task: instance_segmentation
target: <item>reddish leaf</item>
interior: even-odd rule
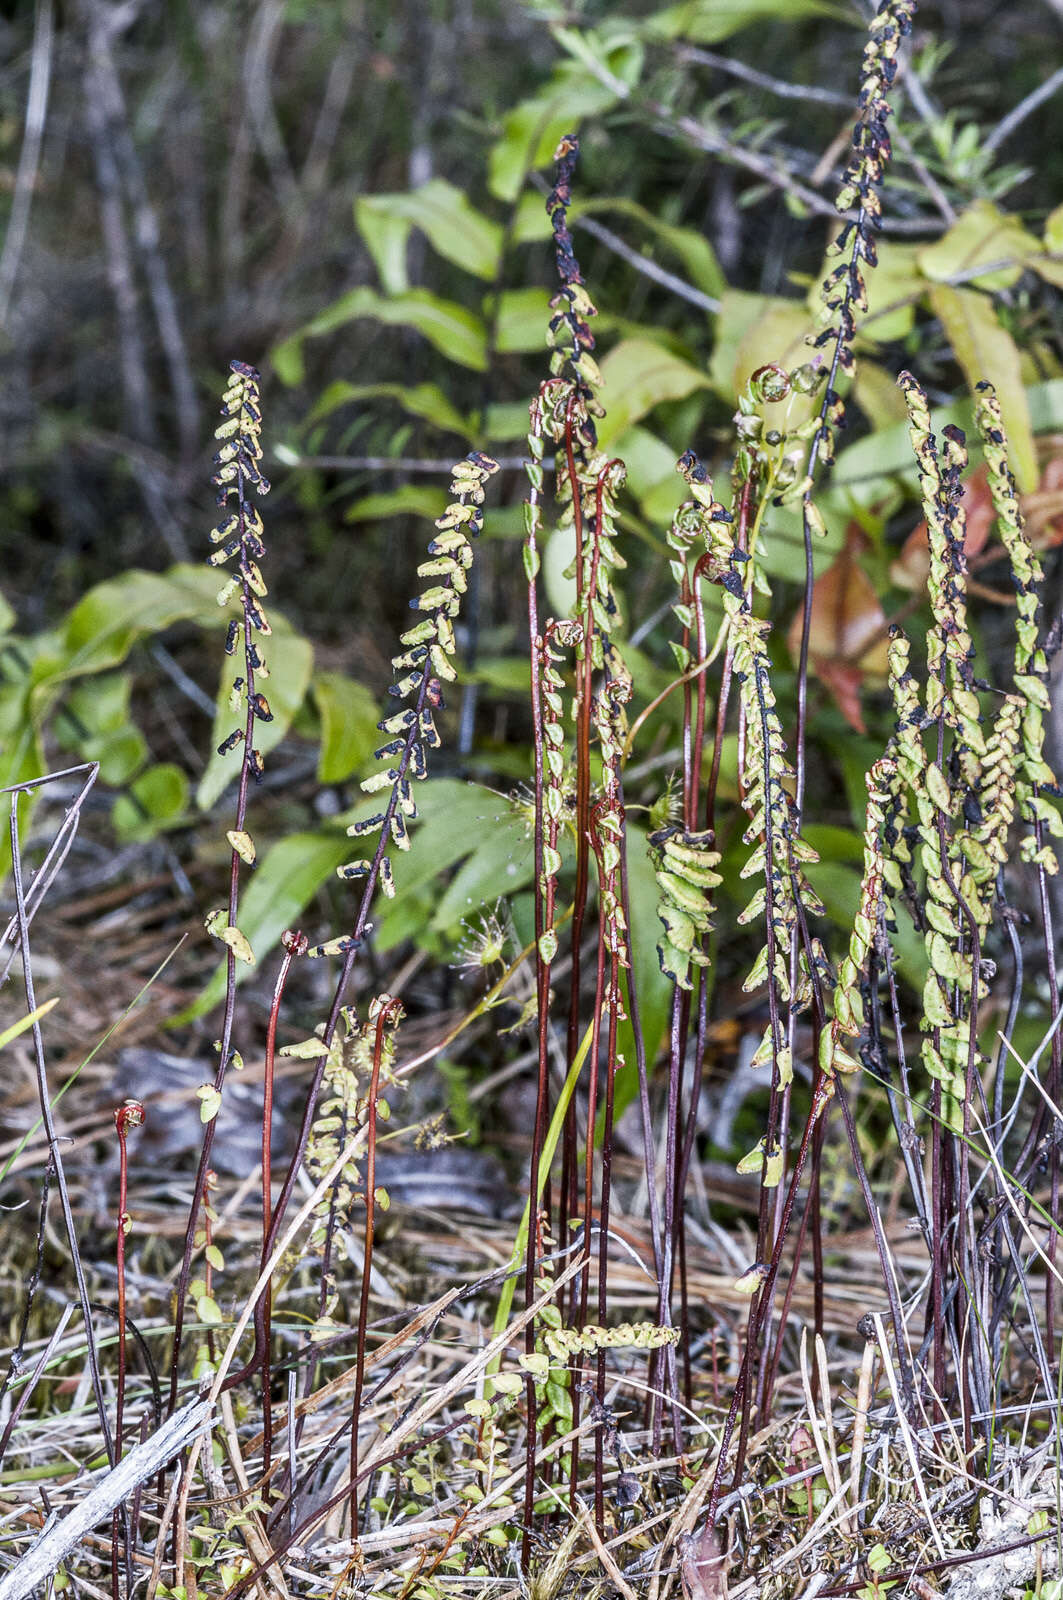
[[[1063,542],[1063,437],[1050,436],[1039,441],[1043,463],[1041,480],[1037,490],[1019,498],[1030,539],[1036,548],[1048,548]],[[985,465],[974,471],[964,488],[963,501],[967,516],[964,550],[973,569],[982,564],[977,559],[986,549],[993,532],[994,512],[988,489]],[[927,526],[924,520],[912,531],[891,568],[891,580],[900,587],[919,592],[925,588],[929,570],[929,552]]]
[[[866,733],[866,726],[862,714],[860,697],[865,675],[860,668],[840,661],[833,661],[812,657],[812,665],[820,681],[827,687],[846,722],[858,733]]]
[[[727,1600],[728,1590],[724,1556],[720,1553],[718,1540],[712,1528],[706,1526],[699,1534],[687,1536],[680,1540],[680,1570],[684,1600]]]
[[[965,552],[969,561],[983,550],[991,535],[994,519],[993,507],[987,484],[986,468],[982,465],[972,475],[964,486],[962,501],[966,511]],[[930,560],[927,525],[924,520],[909,535],[891,568],[890,577],[897,586],[914,591],[925,589],[930,567]]]
[[[813,585],[810,639],[810,660],[817,675],[829,689],[847,723],[860,733],[865,731],[859,703],[860,691],[865,677],[883,678],[887,669],[887,619],[873,586],[856,558],[862,536],[855,525],[850,529],[845,548]],[[795,662],[799,657],[803,614],[796,613],[786,639]]]

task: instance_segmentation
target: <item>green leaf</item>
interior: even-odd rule
[[[474,667],[463,674],[466,680],[487,685],[498,694],[516,694],[525,700],[530,693],[531,682],[530,663],[525,657],[516,655],[478,657]]]
[[[322,738],[317,777],[322,784],[342,783],[356,773],[367,763],[378,740],[379,711],[374,699],[365,686],[339,672],[319,672],[313,677],[312,692],[322,724]]]
[[[484,787],[449,779],[439,779],[417,786],[418,821],[411,831],[411,850],[392,856],[397,900],[378,907],[377,947],[384,952],[408,934],[402,918],[403,901],[426,889],[448,868],[464,863],[430,911],[430,929],[439,934],[455,928],[464,917],[527,885],[534,873],[532,843],[525,831],[524,822],[504,797]]]
[[[222,1325],[223,1320],[222,1314],[215,1300],[210,1296],[205,1294],[198,1297],[196,1305],[198,1319],[202,1323],[210,1327]]]
[[[89,684],[77,683],[64,702],[74,718],[90,733],[100,734],[115,732],[129,725],[132,678],[128,672],[100,674]],[[58,718],[57,736],[65,748],[77,748],[78,736],[67,717]]]
[[[631,913],[632,974],[635,982],[647,1062],[647,1071],[651,1071],[667,1032],[672,1002],[673,984],[661,972],[656,946],[662,930],[655,910],[660,894],[646,840],[646,830],[628,820],[626,826],[628,883]],[[625,1019],[618,1026],[618,1051],[624,1058],[625,1066],[617,1075],[615,1085],[615,1116],[619,1117],[639,1092],[634,1035],[630,1019]]]
[[[406,292],[404,261],[401,275],[396,267],[399,250],[395,221],[423,230],[436,252],[455,264],[484,279],[491,280],[496,276],[502,245],[502,228],[473,207],[464,191],[442,179],[436,177],[414,190],[402,193],[362,196],[355,203],[356,217],[389,293]],[[371,232],[376,226],[375,243],[367,232],[367,221]],[[385,231],[379,231],[380,220],[385,219]],[[406,237],[402,238],[402,254],[404,259]]]
[[[667,222],[633,200],[619,198],[594,200],[572,206],[572,219],[605,213],[629,217],[654,234],[679,260],[692,284],[710,296],[721,298],[728,286],[713,249],[706,238],[695,229]]]
[[[928,290],[931,309],[941,321],[947,337],[972,390],[983,379],[995,386],[1008,438],[1009,458],[1020,492],[1029,493],[1038,486],[1039,474],[1029,405],[1021,374],[1019,352],[1010,334],[1001,325],[991,299],[977,291],[938,284]]]
[[[601,365],[603,380],[602,401],[609,409],[599,428],[599,444],[602,449],[609,448],[620,435],[660,403],[684,398],[699,388],[707,387],[709,380],[698,368],[651,339],[635,337],[623,340],[605,357]]]
[[[1044,246],[1045,250],[1054,254],[1063,254],[1063,203],[1051,211],[1046,219],[1044,229]]]
[[[313,648],[307,640],[295,633],[280,612],[270,611],[273,634],[261,641],[260,651],[270,670],[270,677],[259,686],[267,696],[273,717],[271,722],[256,720],[254,727],[254,743],[264,756],[275,748],[286,735],[308,689],[313,665]],[[201,811],[209,810],[227,785],[238,777],[243,749],[242,744],[222,757],[216,749],[233,730],[244,723],[243,708],[234,714],[229,708],[229,698],[234,676],[239,675],[242,664],[238,657],[223,659],[211,741],[212,753],[197,790],[197,805]],[[229,613],[224,611],[220,614],[227,620]]]
[[[16,622],[16,615],[13,609],[2,593],[0,593],[0,636],[5,635],[13,630]]]
[[[789,368],[804,363],[809,356],[805,335],[813,331],[813,314],[799,301],[727,289],[717,319],[717,338],[709,368],[709,375],[714,386],[727,404],[733,404],[756,369],[770,362]],[[786,407],[787,426],[792,426],[811,413],[818,402],[815,397],[795,396],[781,404],[780,411]]]
[[[502,402],[489,405],[487,413],[486,434],[492,442],[506,442],[527,437],[529,425],[529,406],[524,402]]]
[[[541,575],[550,610],[554,616],[562,618],[571,616],[577,600],[577,583],[574,575],[567,575],[576,554],[576,538],[574,528],[570,525],[552,529],[546,539],[541,558]]]
[[[136,727],[128,726],[98,738],[84,741],[80,748],[81,758],[98,760],[100,764],[100,776],[103,782],[113,787],[119,787],[130,782],[148,759],[148,746],[143,734]]]
[[[141,839],[153,837],[160,830],[183,818],[188,806],[189,786],[186,774],[174,763],[162,763],[150,767],[137,778],[128,793],[117,798],[112,813],[113,824],[119,837],[125,839]]]
[[[400,295],[388,298],[367,287],[359,287],[347,292],[317,317],[274,349],[271,358],[275,369],[283,382],[289,385],[302,383],[305,375],[302,347],[306,339],[320,337],[358,319],[372,319],[388,325],[413,327],[446,357],[460,365],[480,371],[486,368],[486,336],[482,322],[463,306],[443,299],[423,289],[412,289]]]
[[[503,804],[499,809],[499,798],[484,790],[496,813],[488,820],[482,818],[478,835],[464,840],[466,846],[472,846],[471,852],[444,892],[436,908],[431,925],[434,932],[443,933],[455,927],[465,918],[526,886],[534,876],[534,844],[526,829],[524,819]]]
[[[327,386],[307,418],[308,425],[321,420],[343,405],[378,399],[393,399],[408,413],[428,421],[441,430],[454,433],[466,439],[473,439],[473,432],[466,418],[456,409],[437,385],[429,383],[407,386],[395,383],[356,385],[343,380],[337,380]]]
[[[331,879],[337,867],[351,855],[351,842],[341,829],[291,834],[267,849],[242,895],[239,911],[239,927],[261,961],[277,944],[284,930],[297,927],[304,911],[323,883]],[[225,994],[226,964],[223,960],[196,1001],[171,1021],[170,1026],[183,1025],[211,1010]],[[237,984],[243,982],[254,969],[240,965],[237,969]]]
[[[504,291],[499,297],[496,346],[501,353],[544,351],[546,347],[546,333],[550,314],[550,294],[542,288],[533,287],[524,289]],[[484,306],[485,321],[490,318],[492,297],[487,297]]]
[[[614,443],[614,449],[627,466],[626,488],[637,497],[646,520],[656,524],[667,524],[683,497],[683,483],[676,470],[676,453],[669,445],[647,429],[637,426],[627,430]]]
[[[447,495],[443,489],[425,485],[408,484],[391,491],[367,495],[353,502],[344,513],[346,522],[371,521],[399,515],[414,515],[433,520],[441,515],[447,503]]]
[[[708,45],[723,41],[744,28],[771,19],[791,21],[810,16],[825,16],[840,21],[852,22],[848,11],[822,0],[683,0],[650,16],[643,25],[646,36],[655,40],[682,38],[694,43]]]
[[[489,188],[498,198],[512,202],[519,196],[526,174],[551,162],[559,140],[574,127],[589,122],[617,103],[618,92],[578,62],[563,62],[555,69],[547,85],[534,96],[519,103],[504,119],[502,136],[491,148],[488,165]],[[600,53],[605,70],[630,88],[638,79],[642,63],[642,50],[638,43],[631,41],[629,29],[627,40]]]
[[[375,265],[385,292],[390,295],[400,295],[409,289],[407,266],[407,247],[412,225],[408,218],[379,204],[381,200],[387,201],[388,196],[359,196],[354,203],[355,221]]]
[[[882,240],[877,265],[864,273],[869,309],[858,321],[858,334],[882,343],[905,339],[914,325],[916,304],[925,292],[926,282],[919,266],[920,247],[913,243]],[[823,278],[837,263],[830,257],[811,289],[808,304],[815,314],[821,307],[820,286]],[[856,367],[859,374],[862,363]]]
[[[1016,218],[1002,211],[989,200],[980,198],[965,210],[941,237],[918,251],[918,264],[924,275],[934,281],[943,282],[982,266],[1011,261],[1015,264],[996,271],[981,273],[971,281],[986,292],[1010,288],[1018,281],[1029,258],[1043,254],[1040,241],[1025,229]]]
[[[120,665],[134,642],[144,634],[156,634],[177,621],[191,620],[216,625],[219,619],[215,598],[219,585],[218,572],[180,564],[161,574],[135,570],[93,587],[69,614],[60,636],[60,658],[52,677],[66,679]]]
[[[875,432],[839,453],[837,464],[831,476],[834,491],[844,489],[862,504],[869,504],[880,498],[883,485],[896,476],[907,474],[913,483],[917,480],[906,423]],[[1063,379],[1053,379],[1031,386],[1026,392],[1033,432],[1038,434],[1063,428]],[[937,434],[949,422],[965,428],[973,455],[979,453],[971,401],[966,400],[950,406],[932,409],[932,427]]]

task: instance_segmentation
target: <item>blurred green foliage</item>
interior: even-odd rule
[[[274,483],[267,534],[275,623],[269,745],[313,740],[317,782],[338,788],[337,816],[267,840],[246,902],[260,955],[302,913],[345,854],[341,822],[375,739],[377,705],[429,519],[444,505],[442,462],[470,444],[519,456],[554,284],[543,175],[560,134],[580,125],[585,151],[572,216],[577,248],[601,311],[595,327],[608,407],[601,441],[627,461],[625,619],[639,715],[669,683],[663,529],[677,498],[676,457],[691,444],[725,475],[737,399],[757,366],[799,361],[814,320],[858,70],[862,17],[831,0],[693,0],[667,7],[490,3],[195,5],[144,4],[109,39],[110,80],[88,57],[97,6],[60,17],[48,64],[50,95],[24,238],[3,248],[12,273],[5,354],[5,601],[0,602],[0,782],[18,781],[69,758],[100,760],[120,838],[191,828],[227,785],[234,758],[188,759],[218,743],[229,673],[218,687],[216,577],[189,564],[206,546],[205,395],[230,353],[265,367]],[[893,586],[891,561],[910,524],[914,472],[892,373],[907,363],[943,407],[983,376],[997,386],[1022,490],[1036,490],[1042,470],[1036,439],[1063,427],[1059,300],[1063,254],[1058,105],[1040,106],[1001,139],[1002,120],[1039,81],[1050,18],[975,1],[959,29],[948,8],[925,10],[897,96],[895,158],[849,412],[859,426],[820,501],[827,533],[816,549],[816,576],[830,572],[859,530],[858,562],[887,613],[919,601]],[[452,952],[464,914],[528,883],[529,855],[519,816],[490,792],[434,778],[398,900],[376,932],[380,950],[407,936]],[[508,472],[488,525],[468,647],[466,772],[505,787],[529,770],[519,473]],[[862,767],[830,678],[814,685],[813,739],[822,738],[823,892],[845,926]],[[781,637],[797,606],[805,565],[797,514],[774,511],[765,543],[782,713],[794,682]],[[633,804],[650,804],[675,757],[675,696],[650,715],[631,780]],[[27,79],[11,72],[0,87],[0,152],[15,192]],[[212,732],[144,648],[164,630],[185,671],[218,708]],[[560,539],[545,548],[545,586],[555,610],[567,608],[569,550]],[[29,11],[1,23],[8,60],[35,59]],[[888,714],[872,676],[860,688],[872,733]],[[440,842],[461,805],[472,808],[457,856]],[[160,698],[189,726],[179,749],[168,735]],[[85,108],[92,93],[107,99],[104,127]]]

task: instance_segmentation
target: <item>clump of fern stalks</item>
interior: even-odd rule
[[[459,1033],[410,1058],[403,1041],[404,994],[369,962],[376,898],[394,896],[458,662],[458,623],[496,462],[478,449],[456,463],[398,650],[366,816],[339,879],[358,887],[346,924],[318,943],[290,928],[272,989],[263,1072],[262,1153],[253,1217],[220,1197],[209,1162],[230,1072],[242,1069],[235,962],[255,960],[240,926],[240,882],[257,854],[247,818],[268,669],[259,375],[237,361],[225,394],[215,481],[224,505],[211,563],[236,562],[218,601],[236,606],[226,649],[241,652],[226,750],[239,757],[228,901],[206,924],[227,949],[227,985],[214,1080],[199,1090],[204,1134],[169,1305],[157,1281],[155,1320],[115,1341],[117,1439],[111,1448],[90,1303],[88,1345],[101,1434],[131,1487],[99,1514],[111,1538],[63,1547],[52,1566],[94,1582],[106,1566],[115,1600],[146,1576],[151,1597],[376,1591],[421,1600],[518,1581],[542,1599],[608,1583],[621,1594],[782,1596],[932,1587],[956,1566],[1027,1552],[1031,1579],[1044,1578],[1057,1441],[1060,1036],[1055,1026],[1029,1061],[1012,1056],[1028,961],[1043,967],[1047,1014],[1060,1014],[1048,879],[1058,871],[1059,787],[1044,755],[1049,650],[1041,614],[1042,569],[1022,523],[999,405],[984,385],[975,411],[1000,542],[1016,589],[1014,654],[1005,683],[982,678],[971,631],[961,491],[968,442],[955,426],[935,432],[925,393],[901,374],[930,552],[926,641],[891,630],[889,684],[895,729],[867,773],[858,910],[840,940],[826,920],[808,828],[809,637],[820,474],[829,467],[875,247],[892,83],[912,4],[883,0],[870,31],[822,332],[805,363],[761,366],[738,399],[732,460],[714,475],[691,447],[676,462],[681,498],[668,531],[673,682],[642,712],[624,608],[624,463],[598,447],[607,398],[593,353],[595,313],[568,227],[579,140],[563,139],[548,203],[559,283],[549,326],[550,370],[529,409],[524,557],[531,675],[533,932],[476,1009],[481,1016],[531,972],[535,1100],[522,1222],[432,1235],[409,1221],[385,1244],[378,1150],[402,1112],[404,1085]],[[726,964],[758,1013],[751,1067],[764,1083],[765,1117],[719,1220],[705,1209],[697,1122],[703,1065],[729,998],[717,975]],[[808,580],[795,693],[777,668],[769,555],[779,506],[801,508]],[[648,852],[657,894],[654,940],[671,1001],[661,1055],[642,1024],[631,881],[635,852]],[[303,959],[333,964],[332,1002],[304,1038],[278,1045],[290,973]],[[631,776],[649,712],[669,697],[679,706],[680,755],[662,793]],[[77,1368],[79,1344],[22,1327],[12,1393]],[[273,1092],[280,1059],[306,1073],[293,1153],[283,1174],[271,1171]],[[540,569],[547,537],[571,550],[572,612],[547,615]],[[116,1269],[123,1318],[128,1240],[163,1220],[123,1187]],[[191,1415],[199,1432],[144,1469],[134,1419],[154,1436]],[[28,1475],[39,1436],[7,1415],[0,1453]],[[89,1424],[56,1406],[45,1446],[77,1455]],[[635,1158],[617,1136],[618,1096],[630,1086],[643,1149]],[[446,1247],[448,1264],[422,1293],[423,1258]],[[169,1350],[169,1391],[153,1382],[156,1342]],[[900,970],[900,928],[912,924],[917,960]],[[730,738],[738,750],[733,795],[720,778]],[[1040,912],[1040,951],[1018,929],[1027,911]],[[1004,1502],[1028,1513],[1021,1529],[1001,1520]],[[838,1239],[838,1214],[863,1230]]]

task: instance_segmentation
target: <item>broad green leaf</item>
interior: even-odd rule
[[[13,630],[16,622],[16,615],[13,609],[2,593],[0,593],[0,636],[5,635]]]
[[[920,246],[884,239],[880,245],[877,264],[873,269],[863,267],[869,310],[856,321],[858,335],[883,343],[905,339],[914,325],[915,307],[927,287],[918,262]],[[820,287],[821,278],[837,264],[834,257],[827,261],[810,297],[810,308],[817,312],[821,306]]]
[[[511,230],[511,240],[512,244],[533,243],[539,244],[550,239],[552,235],[552,227],[545,205],[544,197],[532,189],[520,195]],[[569,213],[571,218],[578,208],[575,201]]]
[[[644,338],[623,339],[604,359],[601,366],[604,382],[601,398],[608,411],[599,428],[599,444],[604,449],[609,448],[618,437],[660,403],[684,398],[696,390],[708,386],[709,380],[699,369],[654,341]]]
[[[505,822],[511,816],[511,809],[505,797],[483,786],[454,779],[436,779],[417,786],[415,794],[419,817],[411,832],[412,850],[395,855],[394,874],[398,892],[422,887],[477,847],[496,824]]]
[[[0,681],[0,787],[12,786],[42,775],[47,769],[41,740],[39,723],[34,714],[31,695],[31,680],[27,678],[11,682]],[[31,793],[20,799],[18,810],[21,837],[25,839],[32,814],[39,799],[39,794]],[[4,882],[11,860],[9,827],[0,829],[0,883]]]
[[[149,768],[135,780],[128,793],[117,797],[112,812],[112,821],[118,836],[124,839],[149,838],[162,829],[182,818],[187,810],[189,795],[188,779],[182,769],[172,763],[162,763]]]
[[[813,328],[813,314],[798,301],[728,289],[723,296],[717,320],[717,337],[709,367],[710,381],[727,404],[734,404],[753,372],[762,365],[774,363],[790,369],[809,360],[810,352],[804,338]],[[797,420],[792,409],[788,420]]]
[[[799,506],[788,505],[781,507],[770,506],[766,511],[763,535],[758,550],[758,560],[770,576],[803,585],[805,565],[803,522]],[[832,563],[842,548],[845,530],[850,519],[849,508],[839,502],[838,496],[829,491],[817,496],[817,505],[824,519],[826,533],[816,536],[813,547],[814,576],[819,577]]]
[[[841,452],[830,479],[834,491],[846,490],[864,505],[879,498],[884,483],[897,476],[907,474],[914,484],[916,473],[906,423],[875,432]],[[1032,426],[1035,434],[1063,429],[1063,379],[1053,379],[1031,386],[1026,392]],[[932,426],[937,434],[949,422],[965,428],[972,454],[978,454],[978,440],[973,421],[973,404],[967,400],[948,407],[932,409]]]
[[[874,429],[882,429],[904,422],[907,416],[903,395],[897,385],[895,375],[879,364],[863,356],[857,364],[852,393],[854,401]]]
[[[667,222],[633,200],[618,198],[575,199],[568,214],[572,223],[584,216],[617,216],[630,219],[653,234],[678,261],[690,282],[709,295],[719,297],[727,290],[727,283],[709,241],[694,228]],[[512,234],[512,243],[544,242],[550,239],[552,230],[542,197],[534,192],[521,196]]]
[[[529,426],[529,408],[527,402],[498,402],[488,406],[486,431],[488,439],[494,442],[505,442],[526,437]]]
[[[131,725],[86,741],[80,752],[83,759],[96,760],[100,765],[100,778],[107,785],[116,787],[129,783],[148,758],[148,747],[144,736],[138,728]]]
[[[576,554],[575,530],[570,525],[552,529],[547,536],[541,552],[541,576],[550,611],[555,617],[564,618],[572,614],[577,598],[576,577],[568,573]]]
[[[337,380],[327,386],[307,418],[308,425],[321,420],[345,404],[382,399],[393,399],[409,414],[423,418],[442,430],[455,433],[467,439],[472,439],[473,433],[467,420],[452,404],[435,384],[427,383],[410,386],[388,383],[357,386],[344,380]]]
[[[631,218],[656,236],[679,260],[692,284],[710,296],[720,298],[726,291],[728,286],[711,245],[704,235],[693,228],[669,223],[632,200],[618,198],[594,200],[573,206],[571,216],[575,219],[585,215],[612,214]]]
[[[502,200],[514,201],[520,193],[526,174],[551,162],[557,145],[563,135],[599,116],[618,102],[618,93],[578,62],[565,62],[556,67],[548,83],[534,96],[519,103],[504,119],[503,132],[490,151],[488,167],[490,191]],[[630,88],[638,80],[642,64],[642,51],[638,43],[626,42],[604,52],[605,70]]]
[[[972,390],[980,380],[988,380],[995,386],[1008,438],[1009,458],[1020,492],[1029,493],[1038,486],[1039,474],[1029,405],[1020,370],[1019,352],[1010,334],[1001,325],[991,299],[975,290],[955,288],[941,284],[930,287],[929,299],[932,310],[940,319],[953,350]]]
[[[791,21],[810,16],[831,17],[837,21],[852,22],[848,10],[823,0],[682,0],[677,4],[651,15],[643,26],[646,36],[655,40],[682,38],[697,44],[709,45],[723,41],[744,28],[772,19]]]
[[[978,267],[1010,262],[1014,264],[995,271],[981,273],[970,281],[987,292],[1010,288],[1017,282],[1029,258],[1043,254],[1040,241],[1023,227],[1018,219],[1002,211],[989,200],[980,198],[965,210],[941,237],[918,251],[918,264],[925,277],[937,282],[945,282]]]
[[[647,429],[637,426],[629,429],[615,441],[614,449],[627,466],[626,488],[637,498],[646,519],[656,525],[667,525],[684,496],[684,485],[676,469],[677,455],[667,444]]]
[[[339,672],[319,672],[313,677],[312,692],[322,724],[321,748],[318,767],[318,781],[325,784],[344,782],[362,769],[370,759],[374,748],[383,736],[378,735],[379,708],[365,686]]]
[[[524,819],[492,795],[496,813],[488,825],[481,822],[481,831],[471,851],[440,899],[431,923],[434,932],[444,933],[468,917],[525,887],[534,877],[534,842],[526,828]]]
[[[346,522],[365,522],[400,515],[417,515],[433,520],[442,514],[447,503],[446,490],[426,485],[406,484],[394,490],[365,496],[355,501],[345,512]]]
[[[464,307],[421,289],[412,289],[403,294],[389,298],[368,287],[359,287],[347,292],[323,312],[273,350],[271,360],[282,381],[290,385],[303,383],[305,372],[302,347],[306,339],[320,337],[358,319],[372,319],[389,325],[413,327],[450,360],[475,370],[484,370],[486,363],[486,337],[482,321]]]
[[[863,836],[854,830],[831,824],[812,824],[802,827],[801,837],[817,851],[821,861],[862,865],[863,857]]]
[[[367,219],[398,219],[423,231],[436,251],[455,264],[486,280],[492,280],[496,276],[502,243],[502,228],[473,207],[464,191],[441,178],[435,178],[409,192],[362,196],[356,202],[356,214],[359,225],[372,249],[366,230]],[[399,283],[395,267],[396,235],[384,238],[388,253],[385,258],[395,289],[384,278],[385,286],[392,292],[405,292],[406,282]]]
[[[224,574],[190,565],[178,565],[161,574],[134,570],[100,584],[89,591],[68,616],[60,636],[61,655],[51,676],[61,680],[118,666],[124,660],[132,644],[145,633],[154,635],[177,621],[189,620],[216,625],[221,618],[214,598],[224,579]]]
[[[550,316],[550,294],[542,288],[531,288],[504,291],[500,296],[496,340],[497,350],[503,353],[545,351],[547,326]],[[487,297],[484,306],[484,320],[490,324],[492,297]]]
[[[646,840],[646,830],[629,820],[626,827],[628,880],[631,914],[632,976],[635,985],[648,1069],[651,1073],[667,1032],[672,1000],[672,982],[661,973],[656,946],[662,931],[656,910],[660,894]],[[617,1076],[615,1086],[615,1116],[619,1117],[639,1092],[633,1028],[629,1019],[620,1023],[618,1030],[618,1051],[624,1058],[625,1066]]]
[[[293,833],[267,849],[253,873],[246,879],[247,886],[241,897],[238,918],[240,928],[255,952],[259,965],[277,944],[284,930],[297,928],[305,910],[324,882],[330,881],[337,867],[351,856],[352,842],[342,830]],[[226,964],[223,960],[196,1001],[171,1021],[171,1026],[183,1025],[211,1010],[225,994]],[[241,983],[254,969],[238,964],[236,982]]]
[[[411,829],[411,850],[391,854],[397,900],[377,904],[377,946],[382,952],[418,930],[406,928],[402,903],[425,891],[442,872],[487,849],[495,834],[508,838],[507,854],[502,862],[492,858],[491,871],[497,872],[498,884],[490,895],[492,901],[529,881],[527,877],[507,871],[511,860],[517,860],[518,847],[513,810],[504,796],[478,785],[440,778],[417,786],[415,793],[420,818]],[[478,906],[464,903],[476,898],[468,887],[455,889],[453,883],[446,892],[448,920],[438,925],[447,929]],[[429,912],[433,927],[444,906],[442,901]]]
[[[388,196],[358,196],[354,203],[355,221],[375,265],[385,292],[389,295],[399,295],[408,291],[407,248],[412,224],[407,217],[379,204]]]
[[[850,930],[860,907],[861,873],[839,862],[825,860],[808,866],[809,881],[822,900],[834,929],[834,949],[846,949]],[[923,939],[917,931],[906,907],[896,899],[890,905],[897,927],[890,936],[898,972],[914,990],[921,993],[927,968],[927,959]]]
[[[128,672],[97,674],[90,683],[77,683],[63,702],[73,716],[86,730],[96,734],[116,731],[129,724],[132,677]],[[73,731],[67,718],[60,718],[57,735],[66,748],[70,748]]]
[[[1046,220],[1044,228],[1044,249],[1053,254],[1063,254],[1063,203],[1051,211]]]
[[[477,657],[475,666],[463,672],[463,679],[487,685],[499,694],[516,694],[527,700],[531,685],[530,663],[524,655],[508,655],[493,657]]]
[[[622,45],[629,47],[638,40],[637,25],[614,14],[603,29],[582,31],[577,28],[554,24],[552,31],[554,41],[570,54],[576,63],[586,68],[593,78],[597,79],[610,72],[608,56]],[[638,44],[639,56],[641,61],[641,44]]]
[[[128,783],[147,761],[149,753],[144,736],[131,720],[129,706],[133,678],[127,673],[106,673],[76,684],[64,699],[62,707],[52,718],[53,731],[59,744],[82,760],[94,760],[100,763],[100,777],[103,783],[115,787]]]
[[[280,613],[270,611],[272,635],[260,640],[260,652],[269,668],[270,678],[256,681],[256,686],[266,695],[272,714],[272,721],[255,720],[254,744],[265,757],[286,735],[308,689],[313,665],[313,648],[307,640],[294,632]],[[228,701],[234,678],[240,675],[243,664],[239,656],[223,658],[211,743],[212,752],[197,791],[197,805],[201,811],[209,810],[227,785],[238,778],[243,750],[242,743],[222,757],[216,749],[237,726],[243,726],[245,714],[242,708],[235,713],[229,709]],[[227,618],[231,613],[226,611],[221,614]]]

